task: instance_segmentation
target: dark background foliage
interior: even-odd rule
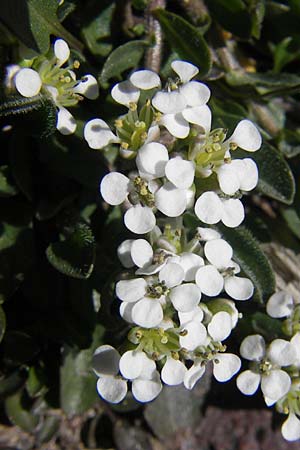
[[[109,94],[112,84],[125,78],[132,69],[143,67],[159,70],[165,80],[171,74],[170,63],[177,57],[199,66],[198,79],[208,84],[212,92],[211,106],[215,125],[232,130],[239,120],[247,117],[257,123],[264,138],[263,148],[252,156],[259,167],[260,181],[255,193],[247,198],[246,228],[222,231],[235,250],[235,257],[255,284],[257,302],[245,326],[257,332],[272,333],[273,325],[267,326],[259,305],[274,291],[274,278],[269,264],[261,249],[261,243],[274,242],[299,252],[300,225],[299,165],[300,143],[299,97],[300,89],[300,5],[298,0],[280,1],[254,0],[119,0],[66,0],[59,6],[57,0],[9,0],[0,4],[0,69],[3,82],[7,63],[16,63],[20,43],[40,53],[46,52],[56,36],[69,42],[73,56],[81,61],[81,73],[91,73],[98,78],[101,89],[99,100],[86,100],[72,110],[78,124],[74,136],[62,136],[55,131],[56,113],[54,105],[42,96],[29,99],[6,95],[2,85],[0,111],[0,307],[0,422],[0,445],[9,445],[16,449],[96,448],[141,449],[161,448],[272,449],[297,448],[297,444],[285,444],[279,436],[277,415],[272,423],[270,411],[260,411],[262,403],[259,397],[248,402],[235,391],[234,383],[209,388],[209,375],[193,392],[184,392],[178,388],[169,388],[152,404],[143,408],[130,398],[120,406],[110,407],[98,398],[90,365],[93,350],[103,342],[118,343],[126,331],[123,324],[114,315],[114,280],[119,268],[115,250],[126,234],[119,208],[106,208],[99,195],[99,182],[104,174],[121,162],[117,158],[117,148],[110,146],[104,151],[91,150],[83,139],[82,130],[86,120],[99,116],[109,122],[125,111],[113,103]],[[244,413],[236,411],[247,404],[250,410]],[[185,224],[192,225],[194,218],[187,215]],[[175,434],[181,428],[188,430],[181,434]],[[272,425],[277,430],[275,435],[270,432]]]

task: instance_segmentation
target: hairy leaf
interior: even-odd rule
[[[143,55],[146,48],[149,44],[145,41],[139,40],[134,40],[127,43],[116,48],[109,56],[106,61],[100,74],[99,81],[103,86],[108,87],[108,81],[112,78],[120,78],[122,73],[126,70],[136,67]]]
[[[203,76],[207,75],[211,68],[212,63],[211,58],[210,51],[207,44],[200,31],[181,17],[173,13],[160,9],[158,9],[153,13],[158,20],[171,47],[179,56],[179,57],[196,65],[199,69],[199,76],[203,77]]]
[[[64,39],[73,47],[78,50],[82,50],[82,44],[61,25],[57,17],[57,11],[59,4],[57,0],[11,0],[2,2],[0,12],[0,20],[28,47],[40,53],[44,53],[48,50],[50,43],[50,34]]]
[[[244,227],[232,228],[228,228],[223,225],[217,225],[217,229],[219,230],[226,241],[232,246],[234,253],[234,259],[242,268],[246,276],[250,278],[254,285],[256,290],[255,294],[257,299],[261,302],[266,301],[271,296],[275,289],[275,281],[273,271],[267,258],[260,248],[258,243],[250,232]]]
[[[48,260],[57,270],[66,275],[71,277],[85,279],[89,277],[93,270],[95,258],[95,244],[92,232],[88,226],[82,223],[79,223],[74,231],[66,240],[50,244],[46,251],[46,253]]]

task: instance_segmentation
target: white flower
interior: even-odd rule
[[[284,422],[281,428],[281,432],[283,437],[288,441],[295,441],[300,439],[300,421],[296,414],[290,412],[287,419]]]
[[[160,87],[161,84],[159,76],[154,72],[149,70],[140,70],[132,73],[132,74],[128,80],[118,83],[114,86],[111,92],[112,97],[116,102],[129,107],[131,103],[136,103],[138,102],[141,90],[149,90],[155,88]]]
[[[163,308],[167,301],[171,302],[176,311],[185,312],[191,311],[199,304],[201,297],[201,292],[197,286],[193,283],[189,283],[181,284],[184,278],[184,271],[180,265],[176,263],[168,261],[162,268],[157,276],[148,282],[143,278],[137,278],[129,280],[122,280],[117,283],[116,288],[116,294],[122,302],[120,309],[120,313],[125,320],[147,328],[157,327],[162,321],[164,317]],[[124,302],[131,305],[123,305]]]
[[[244,209],[242,202],[238,199],[223,199],[218,196],[215,192],[211,191],[207,191],[202,194],[197,200],[194,207],[195,213],[200,220],[205,223],[210,224],[215,224],[221,221],[228,227],[233,228],[239,226],[244,219],[245,214]]]
[[[136,193],[136,187],[130,179],[124,175],[118,172],[111,172],[102,179],[100,186],[100,191],[104,200],[111,205],[120,205],[125,201],[130,193]],[[126,212],[124,216],[124,223],[129,230],[137,234],[144,234],[152,230],[156,223],[156,219],[151,207],[143,205],[139,203],[138,204],[131,206]]]
[[[58,110],[56,127],[61,133],[66,135],[74,133],[76,129],[76,123],[73,117],[65,107],[72,106],[77,104],[82,95],[89,99],[96,99],[99,94],[97,80],[90,74],[85,75],[81,80],[76,80],[76,76],[74,72],[70,67],[65,68],[61,67],[68,61],[70,54],[70,50],[68,44],[62,39],[57,39],[54,44],[53,52],[54,50],[55,62],[52,60],[39,59],[39,57],[33,58],[32,67],[20,68],[16,71],[10,70],[8,86],[11,85],[11,79],[13,79],[16,90],[24,97],[30,98],[37,95],[42,91],[48,94]]]
[[[118,375],[119,371],[119,367],[120,355],[116,349],[109,345],[102,345],[95,350],[92,363],[93,368],[96,374],[99,378],[97,382],[97,390],[100,396],[105,400],[111,403],[119,403],[125,398],[127,391],[127,381]]]
[[[233,195],[239,190],[246,191],[250,191],[256,187],[258,180],[258,170],[256,164],[252,159],[248,158],[242,159],[236,159],[228,163],[222,165],[215,170],[217,174],[220,188],[225,194],[229,195]]]
[[[237,355],[229,353],[216,353],[213,357],[213,374],[217,381],[222,382],[228,381],[240,370],[241,364],[240,358]],[[185,375],[184,381],[184,385],[187,389],[191,390],[204,374],[205,372],[205,366],[201,360],[195,362]]]
[[[190,129],[189,123],[194,123],[201,125],[205,121],[206,111],[208,108],[206,105],[210,96],[210,91],[208,87],[202,83],[195,81],[189,81],[199,72],[196,66],[184,61],[173,61],[171,65],[176,74],[179,76],[180,82],[169,87],[169,91],[160,91],[156,93],[152,100],[153,106],[163,114],[160,121],[161,125],[165,126],[172,135],[178,138],[185,138],[188,136]],[[202,120],[202,115],[205,118]]]
[[[131,381],[132,381],[132,393],[136,400],[143,402],[149,402],[158,396],[161,391],[162,387],[159,374],[156,369],[156,365],[154,361],[149,358],[145,353],[137,350],[130,350],[123,354],[119,362],[120,371],[123,377]]]
[[[241,392],[247,395],[253,395],[257,390],[260,384],[267,405],[270,406],[277,402],[282,397],[287,394],[291,386],[291,380],[289,374],[280,368],[292,365],[296,358],[295,351],[291,343],[282,339],[274,339],[266,350],[265,342],[263,337],[259,335],[252,335],[246,337],[242,342],[240,349],[240,353],[242,357],[252,362],[252,368],[241,373],[237,379],[237,386]]]
[[[224,239],[213,239],[206,242],[204,246],[204,253],[210,264],[204,266],[199,268],[195,276],[196,284],[200,287],[201,292],[208,296],[216,296],[224,289],[229,296],[236,300],[248,300],[253,294],[254,288],[252,282],[247,278],[234,276],[240,270],[238,265],[232,261],[233,249]]]

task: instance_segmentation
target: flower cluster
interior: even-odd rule
[[[57,39],[49,52],[48,56],[37,56],[31,59],[27,59],[23,61],[22,66],[16,65],[11,65],[7,67],[5,84],[8,91],[16,91],[22,96],[28,98],[33,97],[41,93],[47,96],[55,105],[57,109],[57,122],[56,127],[60,133],[66,135],[74,133],[76,129],[76,121],[66,107],[74,106],[85,97],[89,99],[97,99],[99,92],[97,81],[94,76],[87,74],[77,81],[74,69],[79,69],[80,63],[76,60],[70,63],[70,50],[68,44],[62,39]]]
[[[133,73],[128,80],[114,86],[111,93],[114,100],[127,108],[127,112],[116,120],[114,131],[101,119],[94,119],[85,124],[84,135],[91,149],[99,149],[111,144],[119,144],[122,158],[134,160],[131,171],[126,174],[112,171],[101,180],[100,189],[103,198],[109,205],[123,205],[125,226],[133,233],[146,236],[136,239],[126,239],[118,248],[119,259],[127,270],[117,282],[115,291],[120,315],[128,325],[127,342],[123,345],[123,355],[109,345],[100,346],[94,354],[94,370],[98,377],[97,390],[103,398],[114,403],[120,402],[126,396],[129,380],[133,396],[141,402],[150,401],[158,395],[163,383],[171,386],[182,384],[190,390],[203,375],[207,364],[212,363],[214,377],[221,382],[227,381],[239,371],[242,362],[237,355],[226,352],[225,340],[230,336],[240,316],[236,303],[252,299],[254,288],[251,280],[239,274],[241,269],[233,257],[233,249],[215,229],[202,227],[200,222],[212,225],[221,221],[229,227],[237,227],[244,219],[244,208],[240,199],[242,193],[254,189],[259,178],[255,162],[249,158],[231,160],[231,152],[238,148],[252,152],[261,148],[261,136],[254,124],[248,120],[240,121],[229,138],[225,129],[211,129],[212,115],[207,103],[211,92],[206,85],[193,79],[199,70],[186,61],[175,61],[171,64],[177,78],[169,80],[164,90],[159,75],[149,70],[140,70]],[[183,222],[183,215],[189,209],[194,209],[199,225],[191,238],[187,235]]]

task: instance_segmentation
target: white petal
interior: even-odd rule
[[[179,60],[176,60],[171,63],[171,66],[174,71],[179,77],[182,83],[185,83],[191,80],[194,76],[198,74],[199,70],[197,67],[192,64],[188,62]]]
[[[157,299],[143,298],[142,300],[138,301],[135,305],[132,310],[132,319],[136,324],[146,328],[152,328],[158,326],[163,319],[163,310],[161,305]]]
[[[121,357],[119,363],[119,368],[121,373],[123,377],[127,379],[132,380],[140,376],[143,367],[144,357],[143,359],[144,353],[137,351],[131,350],[124,353]]]
[[[250,335],[245,338],[242,342],[240,348],[240,353],[242,357],[248,360],[253,361],[258,361],[262,360],[265,355],[265,343],[264,338],[260,335]]]
[[[204,84],[196,81],[190,81],[182,86],[180,89],[181,94],[183,94],[186,100],[188,106],[192,106],[193,107],[197,106],[201,106],[207,103],[210,97],[210,91],[208,87]]]
[[[126,321],[129,323],[134,323],[133,319],[132,318],[132,310],[135,304],[136,303],[121,302],[119,309],[120,316]]]
[[[130,77],[129,79],[132,84],[136,87],[140,89],[145,90],[152,89],[156,87],[160,87],[161,83],[158,74],[152,71],[148,70],[138,70],[140,71],[135,71]]]
[[[181,361],[173,359],[172,357],[169,357],[164,365],[164,366],[161,372],[161,378],[162,380],[165,384],[173,386],[181,384],[183,382],[187,369],[183,363]]]
[[[112,132],[106,122],[100,119],[94,119],[87,122],[84,128],[84,137],[88,144],[90,148],[95,149],[99,149],[103,148],[109,144],[119,142],[119,138]]]
[[[291,343],[283,339],[274,339],[270,344],[267,351],[267,355],[271,362],[275,363],[279,366],[288,366],[296,362],[296,351]]]
[[[130,268],[134,266],[135,265],[131,257],[131,248],[134,241],[133,239],[128,239],[124,241],[118,246],[117,252],[118,256],[118,257],[122,265],[126,268]]]
[[[54,44],[54,53],[55,55],[58,60],[58,66],[62,66],[69,58],[70,54],[70,50],[68,45],[67,42],[62,39],[57,39]]]
[[[179,340],[180,342],[181,347],[182,347],[189,351],[194,351],[199,345],[203,345],[204,344],[206,340],[207,334],[205,326],[201,323],[193,322],[193,321],[184,325],[184,329],[188,333],[184,336],[180,336]]]
[[[215,296],[219,294],[222,290],[224,285],[224,281],[222,275],[218,271],[213,265],[208,265],[199,268],[196,275],[195,279],[196,283],[204,294],[208,296]]]
[[[15,80],[15,85],[18,92],[24,97],[31,97],[36,95],[39,93],[42,86],[42,81],[39,75],[35,70],[28,68],[23,68],[16,73]]]
[[[233,228],[239,226],[244,219],[245,215],[244,208],[242,202],[238,199],[231,199],[227,200],[223,200],[222,202],[223,210],[222,215],[222,219],[221,219],[225,226]]]
[[[265,402],[268,407],[273,406],[276,402],[276,400],[269,398],[265,396],[264,397]]]
[[[165,114],[175,114],[182,111],[187,105],[185,97],[177,90],[170,92],[163,92],[161,91],[156,93],[152,100],[153,106],[159,111]]]
[[[149,143],[153,141],[159,141],[160,135],[160,129],[158,125],[152,125],[149,129],[147,134],[147,138],[145,142],[145,144]]]
[[[204,241],[208,241],[213,239],[217,239],[221,238],[221,234],[215,230],[208,228],[197,227],[197,233],[199,236],[200,240]]]
[[[93,355],[92,363],[92,367],[95,372],[98,376],[107,375],[116,375],[119,371],[119,365],[120,355],[118,351],[113,347],[109,345],[102,345],[96,349]]]
[[[205,366],[201,366],[200,364],[195,364],[186,372],[184,380],[184,384],[185,388],[191,390],[195,385],[202,377],[205,371]]]
[[[119,299],[126,302],[135,302],[142,298],[146,294],[147,282],[142,278],[136,278],[129,280],[121,280],[117,282],[116,287],[116,294]]]
[[[109,402],[114,404],[119,403],[125,398],[127,391],[127,383],[125,380],[109,376],[105,376],[98,379],[97,384],[97,390],[100,396],[105,400]]]
[[[271,370],[269,375],[262,375],[261,385],[261,389],[264,395],[265,396],[272,400],[277,401],[281,398],[288,393],[291,385],[291,381],[290,377],[287,373],[282,370]]]
[[[240,180],[236,166],[234,164],[234,160],[233,162],[226,164],[224,164],[217,169],[218,183],[219,181],[220,188],[225,194],[229,195],[233,195],[237,191],[240,189]]]
[[[229,267],[229,263],[232,257],[233,253],[232,247],[223,239],[216,239],[206,242],[204,248],[204,252],[206,257],[210,263],[214,265],[218,268],[225,268]]]
[[[210,108],[206,105],[201,105],[203,106],[189,107],[185,108],[182,112],[183,117],[190,123],[195,124],[202,127],[205,132],[209,133],[211,126],[212,116]]]
[[[181,139],[183,139],[187,137],[189,133],[190,129],[189,124],[184,118],[180,112],[173,114],[167,114],[163,115],[160,121],[160,124],[166,127],[170,134],[175,137]]]
[[[137,379],[133,381],[132,386],[132,393],[136,400],[143,402],[149,402],[158,396],[161,391],[162,386],[159,375],[156,371],[156,376],[149,380]]]
[[[166,164],[169,159],[168,151],[165,146],[159,143],[155,142],[151,142],[142,146],[139,150],[137,156],[136,161],[137,167],[139,171],[144,173],[149,174],[155,177],[163,177],[165,173],[165,168]]]
[[[184,271],[184,281],[194,281],[196,273],[199,267],[204,266],[204,261],[202,257],[194,253],[186,252],[185,252],[180,255],[179,261],[178,263],[180,264]]]
[[[60,107],[57,116],[57,122],[56,127],[61,134],[65,135],[69,135],[74,133],[76,129],[77,125],[75,120],[71,113],[65,108],[64,107]]]
[[[247,300],[252,297],[254,291],[254,287],[252,282],[248,278],[231,276],[225,278],[224,284],[224,288],[227,294],[232,298],[236,300]]]
[[[297,332],[290,341],[296,353],[296,360],[294,364],[299,368],[300,366],[300,332]]]
[[[99,95],[99,89],[97,81],[95,77],[89,74],[86,74],[81,80],[73,89],[73,92],[84,96],[89,99],[93,100],[97,98]]]
[[[161,270],[159,273],[159,278],[160,282],[164,282],[168,288],[172,288],[179,285],[183,280],[184,276],[184,272],[182,268],[179,264],[170,262],[168,262]]]
[[[211,191],[209,191],[204,193],[200,196],[196,202],[195,207],[195,213],[199,219],[205,223],[212,224],[216,224],[221,220],[223,213],[223,205],[220,199],[216,193]]]
[[[186,191],[181,189],[176,188],[171,182],[166,182],[155,194],[155,204],[158,210],[164,214],[169,217],[178,217],[185,211],[187,204]]]
[[[224,311],[221,311],[213,315],[211,322],[208,325],[208,332],[214,341],[222,341],[226,339],[231,333],[232,327],[232,322],[231,315]]]
[[[294,301],[292,295],[284,291],[280,291],[272,295],[268,301],[266,307],[267,312],[271,317],[275,318],[279,318],[286,317],[290,316],[293,310]]]
[[[232,354],[228,354],[217,354],[217,360],[220,362],[213,361],[213,374],[217,381],[222,382],[228,381],[230,379],[240,370],[241,364],[240,358],[236,355]]]
[[[166,164],[165,171],[166,176],[177,188],[184,189],[189,188],[193,184],[194,180],[195,170],[194,163],[191,161],[187,161],[177,157],[172,159]]]
[[[291,413],[290,413],[288,417],[284,422],[281,428],[281,432],[283,437],[288,441],[295,441],[300,439],[300,421],[295,414]]]
[[[129,190],[130,180],[124,175],[118,172],[112,172],[106,175],[105,175],[101,182],[100,187],[100,191],[103,198],[108,204],[113,205],[118,205],[124,202],[127,197]]]
[[[242,149],[252,152],[257,151],[261,147],[262,139],[260,134],[258,130],[254,124],[249,120],[241,120],[238,124],[234,131],[234,132],[227,142],[232,142]]]
[[[140,205],[136,205],[127,210],[124,216],[124,221],[125,225],[128,229],[134,233],[139,234],[144,234],[150,232],[154,227],[156,223],[156,219],[152,209],[146,206],[144,207]]]
[[[130,81],[126,80],[115,85],[112,90],[111,93],[112,98],[118,103],[127,106],[131,103],[137,103],[140,95],[140,90],[133,85]]]
[[[153,256],[153,251],[152,247],[149,243],[149,242],[144,239],[138,239],[133,242],[131,249],[131,256],[133,261],[136,266],[140,267],[140,268],[145,266],[146,265],[151,263]]]
[[[197,306],[197,307],[192,310],[193,311],[185,312],[178,312],[178,315],[180,323],[180,324],[183,328],[187,323],[192,321],[195,322],[201,323],[203,319],[204,314],[202,309],[201,308]]]
[[[201,292],[199,288],[195,284],[191,283],[187,283],[176,287],[172,289],[169,295],[171,301],[174,307],[177,311],[184,312],[188,312],[194,310],[199,303],[201,298]]]
[[[260,375],[250,370],[247,370],[243,372],[238,376],[236,381],[238,389],[245,395],[252,395],[256,392],[258,388],[260,383],[261,377]]]
[[[255,188],[258,182],[258,169],[256,163],[250,158],[245,158],[241,160],[235,160],[233,161],[235,165],[240,182],[240,189],[243,191],[250,191]]]
[[[142,359],[142,370],[139,376],[139,379],[150,380],[155,379],[157,375],[156,367],[156,363],[145,354],[146,353],[140,352]]]

